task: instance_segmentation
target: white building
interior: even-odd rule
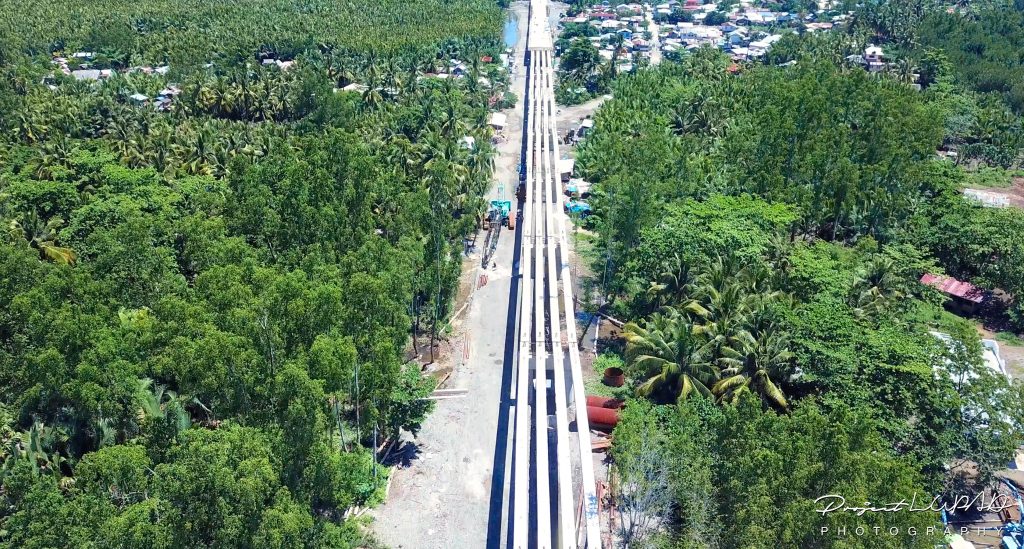
[[[871,44],[864,50],[864,60],[867,64],[869,72],[879,72],[885,69],[886,64],[884,60],[884,54],[881,47]]]

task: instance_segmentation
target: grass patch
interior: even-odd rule
[[[1002,331],[995,334],[995,339],[1000,342],[1012,346],[1019,346],[1024,347],[1024,339],[1018,335],[1011,332]]]
[[[941,306],[919,301],[916,308],[909,312],[907,317],[912,323],[942,332],[948,333],[952,333],[957,326],[962,326],[966,324],[974,325],[975,323],[969,320],[951,313]]]
[[[597,376],[585,383],[585,387],[587,395],[592,395],[606,397],[624,399],[632,394],[632,389],[628,379],[626,383],[623,387],[611,387],[603,383],[604,371],[606,368],[613,367],[624,368],[624,364],[622,359],[618,355],[610,353],[603,353],[594,360],[593,368]]]
[[[621,388],[615,388],[605,385],[600,377],[596,378],[591,378],[584,383],[586,395],[591,396],[591,395],[612,398],[617,397],[617,391]]]
[[[967,186],[973,188],[1008,188],[1012,186],[1014,177],[1024,177],[1024,171],[1020,170],[1009,170],[997,167],[982,166],[977,171],[967,172]]]

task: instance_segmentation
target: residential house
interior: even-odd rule
[[[727,38],[727,43],[730,45],[743,45],[749,40],[749,31],[744,27],[740,27],[728,33]]]
[[[730,49],[731,57],[732,61],[746,61],[750,55],[750,52],[748,48],[740,46],[735,46]]]
[[[590,118],[586,118],[582,120],[580,125],[577,131],[577,137],[582,138],[586,136],[594,127],[594,119]]]
[[[782,38],[782,35],[777,34],[767,36],[759,40],[750,42],[748,46],[750,56],[757,57],[764,55],[769,50],[773,44]]]
[[[563,183],[567,183],[569,181],[574,170],[575,160],[571,158],[564,158],[559,160],[557,164],[560,178]]]
[[[722,39],[723,33],[718,27],[700,25],[684,22],[677,25],[676,30],[678,38],[689,45],[697,45],[708,44],[715,45],[718,41]]]
[[[886,65],[882,48],[872,44],[865,48],[863,57],[869,71],[870,72],[879,72],[885,69]]]
[[[71,76],[77,80],[88,80],[95,81],[99,80],[102,76],[102,71],[94,69],[80,69],[71,71]]]

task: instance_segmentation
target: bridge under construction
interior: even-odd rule
[[[514,368],[514,411],[508,545],[516,549],[543,548],[601,548],[601,539],[589,425],[575,322],[573,286],[570,276],[568,240],[558,162],[560,158],[554,95],[554,55],[548,0],[531,0],[525,64],[527,71],[526,94],[523,103],[524,117],[521,208],[519,261],[515,269],[520,289],[510,306],[517,309],[519,318],[516,357],[506,368]]]

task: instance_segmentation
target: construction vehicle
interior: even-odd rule
[[[513,230],[515,226],[515,217],[512,213],[512,202],[504,199],[504,188],[502,185],[499,189],[500,199],[490,201],[489,208],[484,218],[483,224],[483,229],[487,231],[484,244],[484,252],[482,258],[482,265],[487,267],[496,249],[502,226],[507,226]]]

